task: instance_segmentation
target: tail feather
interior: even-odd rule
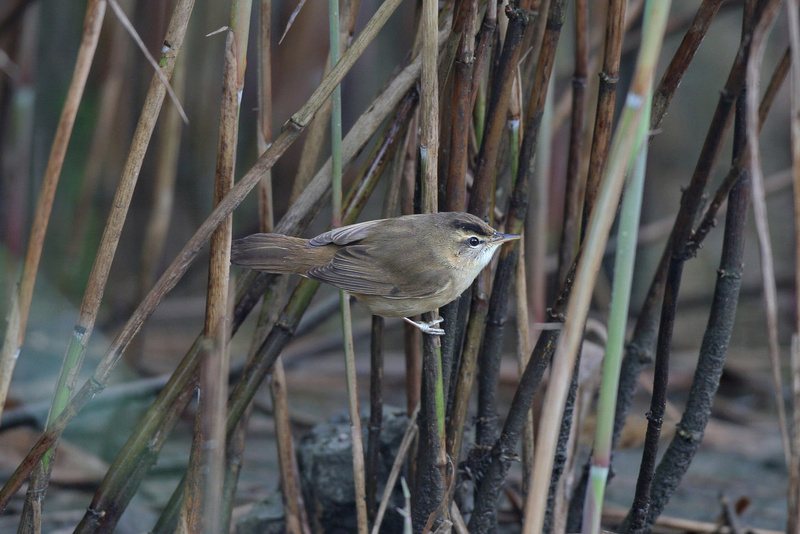
[[[231,262],[236,265],[267,272],[285,274],[305,274],[309,267],[302,262],[298,262],[298,257],[306,256],[302,250],[307,248],[307,240],[276,234],[254,234],[234,241],[232,245]]]

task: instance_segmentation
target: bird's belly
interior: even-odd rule
[[[353,294],[357,299],[370,310],[371,314],[387,317],[409,317],[433,310],[447,304],[460,295],[450,290],[441,292],[429,297],[417,298],[391,298],[375,295]]]

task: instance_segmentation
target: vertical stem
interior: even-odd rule
[[[603,69],[600,74],[600,84],[587,180],[584,209],[584,219],[587,219],[595,201],[611,139],[612,123],[614,112],[622,48],[626,7],[627,2],[623,0],[610,0],[608,4],[605,40]]]
[[[179,525],[182,531],[191,532],[216,533],[222,530],[223,488],[225,477],[226,408],[230,359],[227,328],[232,215],[228,215],[211,236],[206,310],[203,336],[209,349],[202,352],[198,412],[182,512],[183,520]],[[222,97],[214,192],[215,208],[234,186],[239,110],[244,83],[246,56],[252,0],[236,0],[233,4],[225,46]]]
[[[424,532],[427,524],[433,527],[443,511],[443,480],[442,471],[447,465],[444,449],[444,408],[440,341],[437,336],[423,335],[420,428],[413,512],[413,532]],[[434,213],[438,211],[438,180],[437,176],[439,151],[438,66],[438,0],[423,0],[421,17],[422,57],[420,115],[420,164],[422,181],[421,192],[421,213]],[[438,317],[438,309],[422,315],[422,320],[429,323]]]
[[[372,521],[377,510],[377,476],[378,472],[383,408],[383,365],[384,355],[383,351],[384,321],[381,316],[373,316],[372,321],[370,391],[370,418],[369,422],[366,467],[366,494],[368,515]]]
[[[575,63],[572,81],[572,111],[564,202],[564,210],[561,237],[559,247],[559,259],[558,276],[559,286],[563,284],[568,270],[576,253],[578,240],[577,236],[581,218],[580,201],[583,195],[583,182],[580,177],[584,152],[583,147],[586,105],[586,93],[589,55],[588,50],[588,7],[587,0],[575,0]]]
[[[368,530],[368,521],[366,504],[365,485],[364,456],[359,405],[357,391],[357,384],[349,296],[345,292],[340,290],[340,301],[342,317],[348,398],[349,403],[354,479],[355,501],[359,534],[366,534]],[[332,184],[332,228],[340,227],[342,222],[342,168],[341,145],[342,132],[341,115],[341,85],[337,84],[332,93],[331,98]],[[329,0],[329,26],[331,70],[338,64],[340,52],[339,37],[339,0]]]
[[[625,191],[620,218],[617,249],[614,267],[614,277],[608,335],[602,373],[602,382],[598,402],[596,431],[590,472],[591,488],[586,494],[582,532],[599,534],[603,499],[610,465],[615,409],[619,380],[619,376],[629,308],[636,248],[647,157],[647,143],[642,143]],[[650,125],[649,114],[652,96],[651,92],[646,98],[645,115],[639,127],[646,129]]]
[[[337,84],[331,95],[331,138],[332,148],[331,152],[332,168],[332,228],[338,228],[341,224],[342,200],[342,170],[341,147],[342,130],[341,105],[341,85]],[[331,68],[335,67],[339,60],[339,0],[329,0],[329,29],[330,51],[330,62]]]

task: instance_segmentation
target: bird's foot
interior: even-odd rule
[[[433,321],[427,322],[417,322],[403,316],[403,320],[415,326],[425,333],[432,335],[444,335],[445,331],[441,328],[437,328],[436,325],[442,322],[444,318],[439,318]]]

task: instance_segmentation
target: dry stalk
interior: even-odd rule
[[[774,262],[768,224],[763,171],[761,163],[760,146],[758,136],[761,124],[759,109],[760,75],[767,40],[780,6],[780,1],[764,2],[761,18],[754,30],[749,59],[747,65],[747,90],[746,94],[747,114],[747,146],[750,153],[749,166],[752,188],[753,211],[760,253],[764,303],[767,322],[769,356],[774,384],[785,460],[787,467],[791,464],[791,456],[781,374],[780,350],[778,336],[777,290],[775,281]]]
[[[232,215],[228,215],[211,236],[206,310],[203,338],[215,342],[201,356],[200,392],[198,411],[184,497],[180,527],[188,532],[214,533],[222,531],[223,486],[225,477],[226,407],[230,361],[227,309],[230,269],[230,253],[232,234]],[[243,89],[252,2],[248,0],[234,2],[225,45],[220,121],[214,189],[215,208],[233,187],[238,133],[239,101]]]
[[[613,119],[615,107],[616,90],[619,79],[619,72],[622,48],[626,7],[627,2],[623,0],[611,0],[608,4],[605,39],[603,66],[600,76],[600,83],[587,179],[584,204],[584,219],[588,219],[589,214],[593,208],[611,140]]]

